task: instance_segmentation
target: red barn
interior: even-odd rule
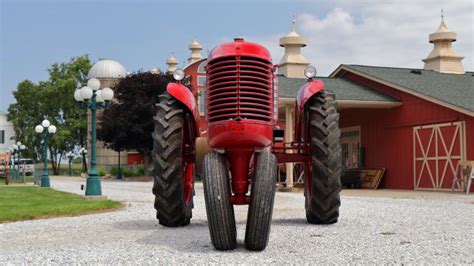
[[[325,87],[335,93],[340,115],[341,138],[344,165],[348,168],[387,168],[382,187],[400,189],[425,189],[436,190],[451,189],[453,179],[459,160],[474,160],[474,72],[468,72],[464,74],[447,74],[429,70],[352,65],[341,65],[327,78],[321,78],[325,83]],[[304,83],[305,79],[289,79],[279,75],[280,85],[280,97],[290,99],[296,95],[296,91],[300,84]]]
[[[205,94],[206,76],[206,72],[204,68],[207,62],[207,59],[199,59],[194,62],[189,63],[183,70],[185,71],[185,74],[191,76],[191,85],[195,94],[197,101],[201,118],[200,123],[201,129],[205,131],[207,127],[206,122],[204,118],[204,108]]]
[[[360,145],[365,148],[365,167],[383,167],[387,169],[384,186],[388,188],[442,190],[451,188],[459,160],[474,160],[474,79],[472,71],[464,74],[447,74],[429,70],[420,70],[380,67],[342,65],[332,73],[331,77],[348,80],[389,96],[400,102],[400,106],[389,109],[370,109],[366,108],[341,110],[341,127],[358,127],[360,131]]]

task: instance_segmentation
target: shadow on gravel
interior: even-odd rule
[[[272,225],[276,225],[276,226],[280,225],[287,226],[310,226],[309,222],[308,224],[305,218],[302,219],[297,218],[291,219],[286,219],[278,218],[276,219],[272,219]]]
[[[181,252],[192,253],[254,253],[245,249],[245,245],[243,240],[244,236],[240,234],[238,237],[236,249],[228,251],[219,251],[215,250],[211,242],[207,220],[192,220],[190,225],[183,227],[179,227],[173,228],[161,226],[156,222],[157,226],[150,222],[144,223],[145,230],[149,230],[152,225],[152,229],[150,234],[136,241],[139,244],[155,246],[159,249],[165,249],[167,248]],[[126,230],[133,230],[135,225],[133,223],[130,225],[123,225],[123,223],[116,223],[121,225],[117,228],[123,228]]]
[[[192,220],[188,226],[178,227],[173,228],[160,225],[156,220],[141,220],[133,221],[119,222],[114,224],[115,227],[121,230],[139,230],[150,231],[150,234],[137,240],[137,243],[147,245],[157,246],[171,249],[182,252],[203,253],[214,253],[218,252],[231,253],[249,253],[250,251],[246,250],[243,239],[244,235],[239,234],[236,249],[228,251],[216,251],[212,245],[208,227],[207,220]],[[309,226],[305,219],[274,219],[271,225],[278,226]],[[245,225],[245,221],[238,221],[237,224],[241,226]]]
[[[137,243],[141,244],[167,248],[182,252],[187,252],[200,253],[205,252],[210,253],[221,252],[223,251],[216,251],[212,245],[210,238],[207,220],[200,219],[202,220],[192,220],[188,226],[172,228],[163,226],[159,224],[158,220],[133,220],[114,223],[113,226],[120,230],[132,230],[149,231],[150,234],[142,238],[136,240]],[[272,226],[310,226],[305,219],[286,219],[278,218],[272,220]],[[239,235],[236,249],[231,251],[224,251],[227,253],[247,253],[251,251],[246,250],[243,240],[242,241],[243,235]],[[237,221],[236,225],[245,226],[246,221]]]
[[[178,251],[191,252],[213,252],[214,250],[210,240],[208,225],[206,220],[192,220],[188,226],[171,228],[159,225],[158,220],[152,224],[152,232],[148,235],[136,241],[140,244],[167,247]],[[149,224],[144,224],[145,227],[149,228]]]

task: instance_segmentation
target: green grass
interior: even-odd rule
[[[108,210],[121,209],[124,205],[120,202],[109,200],[87,200],[78,195],[54,190],[49,188],[42,188],[29,186],[19,187],[13,187],[2,186],[0,189],[0,223],[7,222],[64,216],[73,216],[90,213],[102,212]]]

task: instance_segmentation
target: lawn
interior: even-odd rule
[[[3,186],[0,189],[0,223],[43,218],[48,218],[62,216],[74,216],[83,214],[100,212],[122,208],[123,204],[119,202],[110,200],[87,200],[78,195],[54,190],[49,188],[42,188],[30,186],[11,187]]]

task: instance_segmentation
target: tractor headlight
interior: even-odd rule
[[[176,81],[180,81],[184,79],[183,78],[185,77],[185,75],[184,71],[180,69],[176,69],[173,73],[173,77]]]
[[[310,65],[306,67],[304,71],[304,75],[308,78],[314,78],[316,76],[317,72],[316,68],[313,66]]]

